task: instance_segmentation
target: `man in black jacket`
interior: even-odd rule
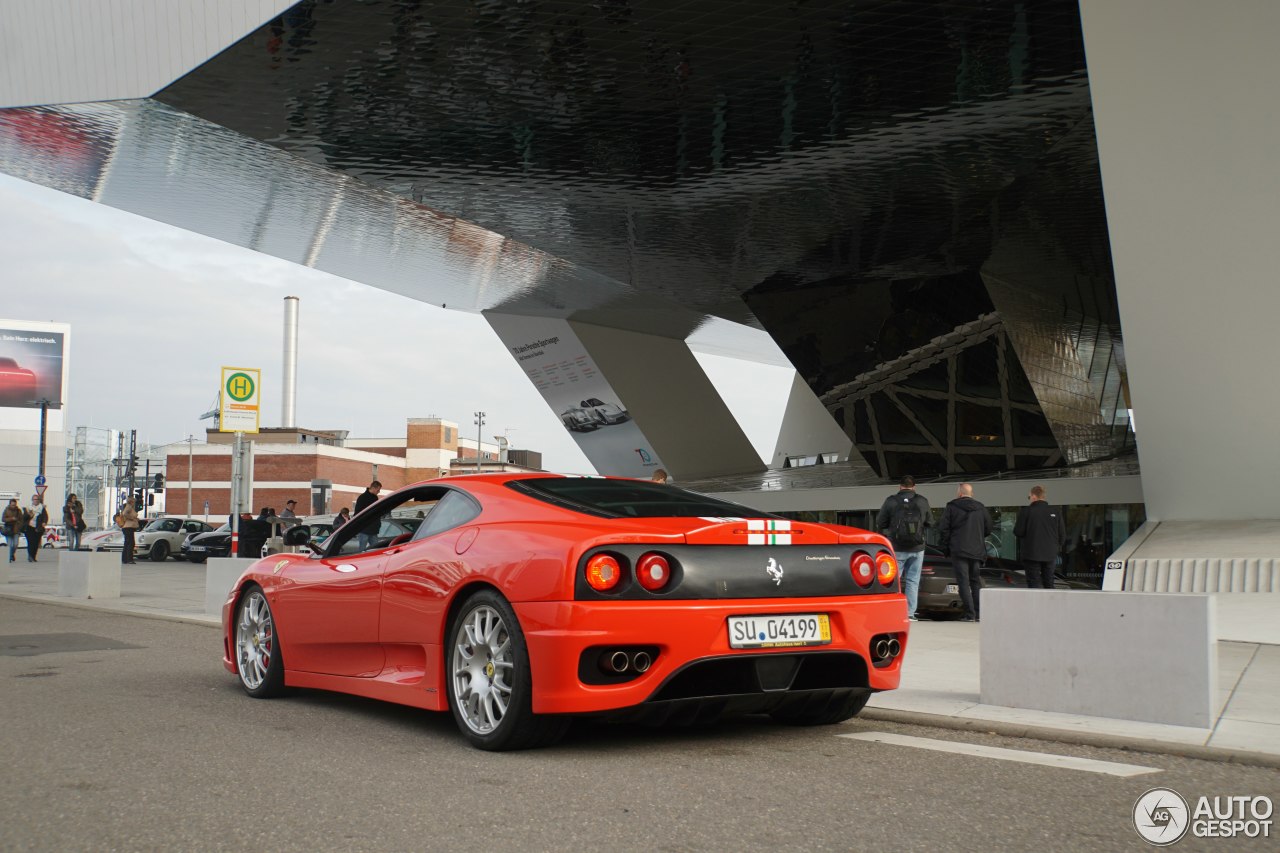
[[[362,510],[376,502],[382,487],[380,481],[374,480],[356,499],[354,506],[353,515],[358,515]],[[357,545],[360,551],[369,550],[372,546],[377,532],[376,528],[372,530],[363,530],[357,534]]]
[[[1054,565],[1065,544],[1066,536],[1065,524],[1061,510],[1047,503],[1045,488],[1040,485],[1034,485],[1029,494],[1029,505],[1020,509],[1015,523],[1014,534],[1019,544],[1019,554],[1026,576],[1027,588],[1054,589]]]
[[[906,598],[908,618],[914,622],[925,544],[925,528],[932,526],[930,506],[928,500],[914,491],[915,482],[912,476],[908,475],[901,478],[899,492],[886,498],[877,516],[876,527],[892,544],[899,567],[902,589]]]
[[[972,497],[973,489],[969,483],[959,485],[956,498],[947,504],[939,524],[942,548],[951,558],[957,580],[959,593],[966,612],[962,621],[979,621],[980,569],[986,558],[986,537],[992,532],[993,524],[985,506]]]

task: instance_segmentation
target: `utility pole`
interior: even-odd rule
[[[481,445],[481,436],[483,427],[485,423],[485,412],[481,411],[475,413],[475,423],[477,427],[477,456],[476,467],[477,473],[482,472]]]
[[[47,398],[39,401],[41,413],[39,447],[38,470],[38,475],[43,478],[45,471],[47,440],[47,415],[50,402]]]

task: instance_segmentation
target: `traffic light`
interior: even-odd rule
[[[164,488],[165,478],[163,473],[158,473],[154,475],[152,491],[157,492],[163,492]]]
[[[134,504],[136,509],[141,510],[144,506],[144,494],[143,489],[136,489],[133,496],[134,498]]]

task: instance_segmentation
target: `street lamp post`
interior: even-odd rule
[[[475,413],[475,423],[477,427],[477,447],[476,451],[477,455],[476,469],[478,473],[482,471],[481,446],[481,439],[482,429],[485,423],[485,412],[481,411]]]

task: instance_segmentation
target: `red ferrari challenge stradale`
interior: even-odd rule
[[[223,607],[224,664],[252,697],[273,697],[288,687],[329,689],[453,714],[462,735],[480,749],[519,749],[553,742],[575,716],[601,716],[624,720],[694,722],[729,714],[766,713],[785,724],[832,724],[857,715],[873,692],[898,687],[908,625],[893,552],[884,538],[858,529],[786,520],[667,485],[645,481],[536,474],[478,474],[411,485],[373,504],[306,554],[279,554],[255,562],[238,580]],[[306,545],[304,525],[285,536],[288,544]]]

